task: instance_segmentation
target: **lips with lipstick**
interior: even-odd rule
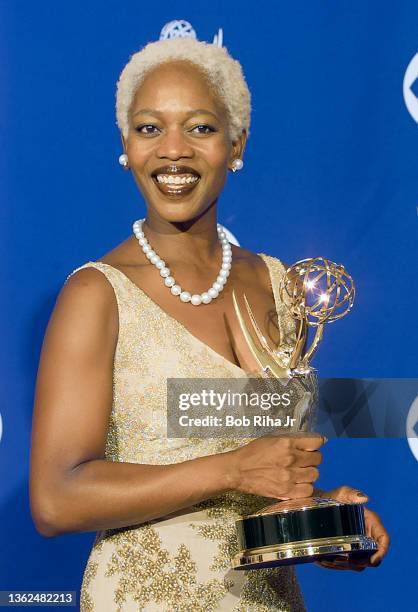
[[[194,189],[200,180],[200,174],[192,168],[187,166],[172,164],[173,165],[164,166],[157,169],[151,175],[154,182],[160,191],[164,194],[173,197],[178,197],[190,192]]]

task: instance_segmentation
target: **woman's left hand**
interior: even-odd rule
[[[377,567],[388,551],[390,543],[390,538],[377,513],[365,507],[364,510],[366,531],[366,535],[374,539],[378,545],[378,550],[372,555],[363,559],[340,555],[332,560],[323,560],[315,562],[318,565],[331,569],[362,571],[367,567]],[[356,489],[346,486],[342,486],[327,492],[321,491],[318,496],[323,497],[329,497],[341,502],[350,503],[366,503],[368,500],[368,496]]]

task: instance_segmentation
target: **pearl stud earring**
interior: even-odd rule
[[[128,158],[127,154],[124,153],[119,156],[119,163],[125,168],[127,168],[128,164]]]
[[[242,159],[236,158],[232,163],[232,171],[235,172],[242,169],[244,164]]]

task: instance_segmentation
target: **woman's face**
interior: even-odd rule
[[[245,133],[234,145],[230,139],[226,113],[198,68],[186,62],[174,61],[158,67],[149,72],[136,92],[129,114],[129,135],[127,140],[122,139],[135,180],[151,211],[169,222],[179,222],[191,220],[205,212],[217,199],[224,185],[229,167],[235,157],[241,157],[245,143]]]

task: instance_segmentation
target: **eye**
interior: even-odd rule
[[[156,132],[152,130],[157,129],[153,124],[144,124],[142,125],[138,126],[134,129],[139,133],[145,135],[152,135],[156,133]],[[151,131],[148,130],[148,128],[151,128]],[[146,128],[146,130],[143,129]]]
[[[212,126],[205,124],[200,124],[196,126],[190,131],[200,130],[195,133],[201,134],[206,134],[211,133],[216,131]],[[203,130],[204,131],[199,131],[201,130]]]

